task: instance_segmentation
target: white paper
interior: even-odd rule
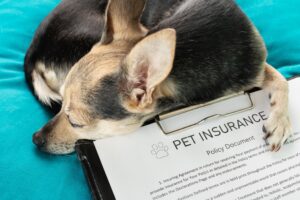
[[[269,100],[263,90],[251,94],[255,105],[254,109],[229,117],[215,119],[183,132],[171,135],[164,135],[155,123],[141,128],[133,134],[95,141],[95,146],[115,196],[117,200],[212,200],[216,199],[225,200],[275,200],[279,199],[286,200],[300,200],[300,94],[300,79],[290,80],[290,116],[293,127],[294,135],[278,153],[270,152],[263,139],[262,125],[269,112]],[[189,115],[184,113],[184,118],[177,117],[178,122],[185,121],[203,117],[223,111],[218,109],[225,108],[226,112],[245,104],[244,97],[236,97],[231,103],[230,107],[222,102],[203,109],[198,109],[196,116],[194,111]],[[217,131],[226,132],[226,126],[229,130],[229,123],[232,130],[221,134]],[[214,131],[215,136],[211,138],[208,131]]]

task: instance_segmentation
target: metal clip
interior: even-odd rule
[[[250,94],[242,92],[243,93],[239,93],[227,96],[211,101],[207,103],[188,107],[170,112],[159,115],[155,117],[155,121],[163,133],[167,135],[171,134],[191,128],[199,125],[207,121],[212,119],[221,117],[225,117],[241,113],[250,110],[254,108],[254,104]],[[160,121],[174,116],[177,115],[206,106],[215,104],[225,100],[233,98],[242,95],[247,95],[247,96],[249,100],[249,106],[248,106],[244,108],[240,109],[230,112],[222,114],[214,114],[203,118],[197,122],[174,130],[172,131],[166,131],[163,127]]]

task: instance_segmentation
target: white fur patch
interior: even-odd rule
[[[40,101],[47,105],[51,105],[51,100],[57,102],[61,101],[61,96],[59,95],[49,88],[49,87],[45,82],[41,75],[37,72],[34,70],[32,73],[33,82],[33,86],[36,94]]]

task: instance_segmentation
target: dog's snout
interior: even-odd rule
[[[33,134],[33,138],[32,139],[34,144],[38,146],[39,147],[40,147],[44,146],[46,142],[45,138],[41,132],[37,132]]]

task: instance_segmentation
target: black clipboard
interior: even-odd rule
[[[95,148],[93,141],[89,140],[78,140],[75,146],[75,150],[81,163],[83,170],[94,200],[115,200],[115,198],[112,190],[99,157]]]
[[[94,200],[116,200],[106,174],[94,145],[94,141],[90,140],[78,140],[75,146],[75,150],[81,163],[82,167]],[[257,91],[259,89],[254,89],[247,92],[250,93]],[[147,121],[145,125],[152,123],[156,121],[152,120],[153,121]],[[291,79],[299,78],[300,76],[296,76],[287,80],[293,80]],[[248,107],[244,109],[249,109]],[[250,100],[252,103],[251,97]]]

